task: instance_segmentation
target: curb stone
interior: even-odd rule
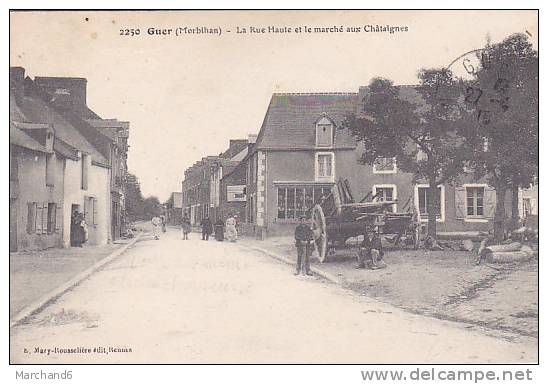
[[[10,329],[19,324],[31,316],[39,312],[51,302],[58,298],[90,276],[98,270],[118,257],[137,242],[141,238],[142,234],[141,233],[129,242],[113,252],[108,256],[99,261],[78,274],[68,281],[27,305],[10,320]]]
[[[246,248],[261,252],[273,258],[293,266],[296,264],[294,261],[284,256],[279,254],[256,246],[240,244],[242,246]],[[310,271],[326,279],[331,282],[341,285],[343,282],[341,279],[330,273],[322,270],[315,266],[311,265],[310,267]]]

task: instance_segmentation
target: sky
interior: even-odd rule
[[[463,53],[482,48],[487,40],[498,42],[514,32],[527,33],[534,46],[538,47],[537,11],[210,11],[96,12],[10,12],[10,66],[23,66],[28,76],[60,76],[83,77],[88,80],[87,103],[102,118],[115,118],[130,122],[130,132],[128,162],[129,170],[139,178],[144,196],[156,195],[164,202],[173,191],[180,191],[185,169],[205,156],[218,154],[226,149],[230,139],[246,138],[259,132],[272,92],[355,92],[374,77],[386,77],[398,84],[415,84],[420,68],[445,67]],[[364,32],[365,25],[407,26],[407,32],[385,33]],[[221,34],[174,34],[178,27],[204,27],[221,29]],[[257,29],[270,27],[292,27],[291,34],[250,33],[251,27]],[[345,32],[307,33],[304,27],[342,27]],[[148,35],[148,28],[173,30],[168,35]],[[121,35],[121,30],[139,29],[139,35]],[[347,32],[346,27],[362,27],[360,32]],[[456,72],[463,71],[459,60],[452,68]],[[248,33],[236,33],[237,28]]]

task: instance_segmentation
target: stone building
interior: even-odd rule
[[[71,214],[76,211],[84,214],[89,236],[87,244],[94,245],[105,244],[120,237],[124,220],[124,182],[127,169],[127,159],[129,123],[114,119],[104,120],[86,106],[86,79],[66,77],[26,77],[24,68],[12,67],[10,71],[10,250],[40,249],[57,246],[70,246]]]
[[[23,68],[10,68],[10,170],[10,179],[17,179],[16,195],[10,202],[10,236],[13,226],[16,237],[14,250],[40,249],[57,246],[69,247],[70,243],[70,232],[71,214],[75,211],[82,212],[88,225],[89,245],[106,244],[108,240],[109,218],[108,212],[109,190],[109,165],[107,159],[44,99],[43,91],[29,78],[25,76]],[[39,152],[43,148],[45,152]]]
[[[413,175],[400,171],[393,158],[379,158],[374,166],[358,164],[363,148],[342,125],[343,119],[356,111],[369,89],[362,86],[357,93],[274,94],[271,100],[255,144],[242,162],[247,169],[246,200],[246,223],[257,237],[292,233],[298,218],[306,213],[324,195],[328,194],[336,181],[340,179],[348,180],[356,201],[366,198],[381,200],[397,200],[394,211],[418,210],[422,222],[427,222],[428,192],[426,183],[413,183]],[[487,231],[492,228],[495,206],[495,192],[484,180],[473,180],[472,174],[465,174],[454,183],[440,186],[436,201],[437,227],[439,232]],[[400,97],[416,103],[418,95],[412,86],[401,86]]]

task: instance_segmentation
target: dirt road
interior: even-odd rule
[[[158,241],[150,240],[140,242],[119,258],[50,305],[27,324],[15,327],[11,332],[10,359],[13,363],[326,363],[523,363],[537,362],[537,339],[523,337],[513,342],[466,329],[457,324],[411,314],[386,304],[354,294],[316,277],[294,277],[290,267],[234,243],[199,240],[195,233],[190,241],[182,241],[177,231],[171,230]]]

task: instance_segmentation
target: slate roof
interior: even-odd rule
[[[25,148],[35,151],[46,153],[51,153],[51,151],[48,151],[44,146],[34,139],[28,135],[22,130],[18,128],[13,124],[10,124],[9,132],[9,136],[10,144],[16,145]]]
[[[358,100],[358,93],[318,93],[296,94],[279,94],[275,93],[272,97],[260,131],[254,149],[279,149],[283,150],[298,149],[316,149],[316,136],[315,124],[322,116],[326,116],[333,121],[336,127],[333,149],[352,148],[356,147],[356,141],[347,130],[340,129],[343,121],[347,116],[355,111]]]
[[[25,122],[51,124],[55,132],[55,136],[75,148],[91,155],[93,161],[107,167],[109,163],[105,157],[94,147],[68,122],[58,113],[37,96],[29,95],[24,95],[21,99],[17,106],[23,116]]]

